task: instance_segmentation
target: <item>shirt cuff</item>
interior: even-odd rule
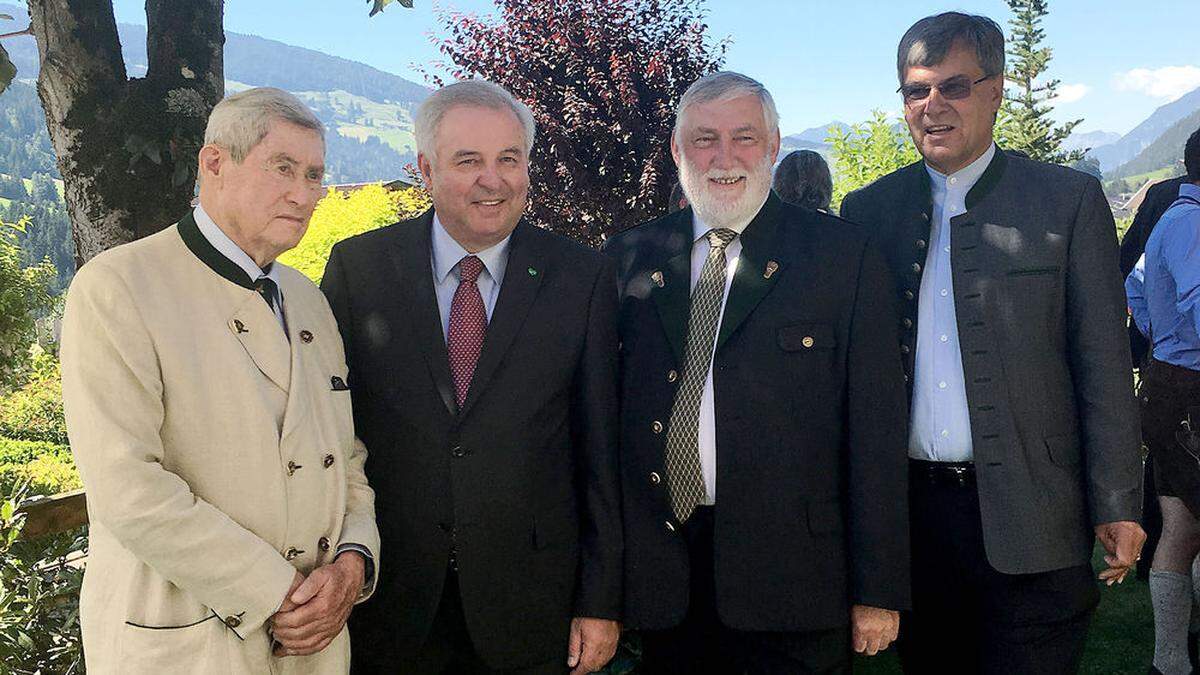
[[[345,552],[352,551],[361,554],[364,559],[365,564],[364,575],[364,583],[360,593],[360,597],[368,592],[372,586],[374,579],[375,566],[373,558],[369,550],[364,546],[352,543],[343,543],[338,546],[335,557]]]

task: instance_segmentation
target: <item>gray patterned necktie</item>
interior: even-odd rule
[[[738,235],[734,230],[723,228],[710,230],[706,234],[710,249],[691,297],[686,348],[680,383],[673,403],[666,442],[666,466],[672,510],[681,524],[688,519],[697,505],[706,500],[706,490],[702,474],[699,452],[699,415],[704,386],[710,369],[726,280],[726,248]]]

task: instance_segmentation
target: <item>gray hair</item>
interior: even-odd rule
[[[435,91],[421,103],[416,112],[414,123],[414,134],[418,152],[434,159],[436,134],[441,121],[447,112],[454,108],[462,106],[478,107],[496,110],[507,110],[513,113],[520,123],[524,133],[526,155],[531,152],[535,140],[536,126],[531,109],[501,86],[486,80],[473,79],[453,83]]]
[[[313,131],[324,140],[324,125],[305,104],[292,94],[277,88],[259,87],[237,93],[217,103],[209,117],[203,143],[219,146],[228,150],[234,161],[240,164],[258,143],[267,135],[272,121],[279,120]]]
[[[771,94],[761,83],[747,76],[731,71],[720,71],[704,76],[697,80],[685,91],[676,108],[676,118],[673,133],[677,140],[681,129],[681,122],[684,112],[693,104],[728,101],[748,95],[756,95],[761,103],[766,124],[769,131],[778,131],[779,116]]]
[[[987,17],[956,12],[946,12],[919,20],[905,33],[899,44],[897,58],[897,73],[900,84],[904,83],[906,71],[909,67],[916,66],[928,67],[940,64],[955,44],[960,44],[974,52],[977,61],[985,76],[1003,75],[1005,68],[1005,38],[998,24]]]

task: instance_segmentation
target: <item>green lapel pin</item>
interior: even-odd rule
[[[538,274],[538,270],[533,267],[529,267],[527,270],[528,274],[532,277],[536,277]]]

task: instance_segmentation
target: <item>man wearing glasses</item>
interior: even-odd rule
[[[1097,593],[1089,562],[1095,536],[1107,551],[1103,581],[1121,581],[1138,556],[1145,536],[1138,524],[1141,500],[1137,413],[1129,377],[1130,357],[1123,327],[1125,305],[1119,280],[1114,222],[1098,182],[1085,174],[1008,154],[993,143],[993,126],[1003,96],[1004,36],[988,18],[949,12],[913,24],[899,43],[897,68],[909,131],[924,161],[899,170],[846,197],[841,215],[875,228],[896,279],[901,305],[901,344],[911,400],[909,455],[914,610],[901,619],[900,650],[906,673],[952,671],[995,673],[1066,673],[1077,671]]]

